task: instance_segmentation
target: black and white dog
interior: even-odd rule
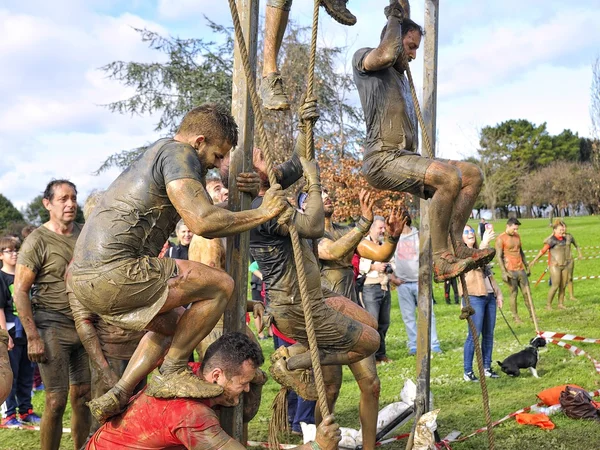
[[[497,361],[498,365],[500,366],[502,371],[508,375],[516,377],[520,375],[520,369],[524,369],[529,368],[534,377],[539,378],[536,368],[538,360],[538,349],[546,346],[546,340],[542,337],[539,336],[532,339],[528,347],[523,350],[508,357],[502,362]]]

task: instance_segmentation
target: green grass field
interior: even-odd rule
[[[459,306],[445,304],[442,287],[435,285],[434,292],[437,303],[434,308],[443,354],[435,356],[431,362],[431,385],[435,407],[442,409],[438,418],[438,429],[442,437],[455,429],[466,435],[485,425],[479,383],[467,383],[462,380],[462,364],[463,346],[466,335],[466,323],[459,319]],[[527,370],[518,379],[504,376],[487,382],[493,421],[521,408],[536,403],[536,394],[542,390],[559,384],[574,383],[592,391],[600,387],[600,377],[589,360],[582,356],[577,357],[561,347],[550,345],[541,354],[538,366],[539,379],[533,378]],[[519,425],[512,419],[494,428],[496,448],[504,450],[546,450],[574,450],[600,448],[600,424],[589,421],[576,421],[559,412],[551,417],[557,427],[550,432],[535,427]],[[600,338],[600,328],[598,324],[600,279],[575,281],[576,302],[567,302],[568,310],[544,310],[548,288],[547,281],[533,288],[533,284],[541,274],[545,266],[543,257],[534,269],[531,277],[532,291],[541,330],[566,332],[593,338]],[[392,302],[392,325],[387,336],[388,356],[395,362],[378,367],[381,384],[381,406],[397,401],[404,382],[408,378],[416,379],[415,358],[408,356],[404,328],[394,291]],[[599,256],[600,248],[587,250],[587,246],[600,246],[600,219],[596,217],[566,218],[568,229],[582,248],[584,256]],[[358,428],[358,389],[349,370],[344,369],[344,383],[336,409],[336,417],[342,426]],[[278,390],[278,385],[270,379],[263,391],[263,401],[258,415],[250,424],[250,440],[266,441],[272,399]],[[523,219],[520,232],[525,250],[539,250],[545,237],[551,234],[547,219]],[[39,449],[39,433],[22,430],[0,430],[0,449]],[[499,313],[496,327],[493,360],[500,360],[521,349]],[[534,336],[534,325],[528,320],[522,297],[519,297],[519,307],[525,323],[517,326],[511,324],[523,345]],[[600,259],[585,259],[576,262],[575,276],[600,276]],[[488,449],[486,434],[482,433],[463,442],[452,444],[452,449]],[[574,343],[596,358],[600,361],[600,345]],[[34,400],[36,411],[43,413],[43,393],[36,393]],[[273,350],[271,341],[261,341],[267,362],[264,369],[268,368],[268,356]],[[61,449],[73,449],[73,444],[69,434],[64,434]],[[504,230],[505,221],[499,221],[493,225],[498,234]],[[401,441],[384,447],[392,449],[405,448],[405,442]],[[69,427],[69,409],[65,415],[64,425]],[[290,436],[281,442],[300,442]],[[507,299],[509,294],[505,286],[501,286]],[[537,253],[527,252],[530,261]],[[508,319],[510,315],[507,305],[504,309]]]

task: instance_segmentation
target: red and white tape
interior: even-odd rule
[[[519,414],[523,413],[528,412],[533,408],[537,406],[542,406],[545,404],[540,402],[521,409],[509,414],[498,420],[492,423],[492,427],[494,427],[505,421],[514,417]],[[488,427],[483,427],[476,430],[470,434],[456,439],[448,442],[461,442],[471,437],[481,433],[487,431]],[[591,397],[596,397],[600,396],[600,390],[596,390],[588,393]]]
[[[553,339],[571,341],[575,341],[587,343],[600,344],[600,339],[588,338],[571,334],[548,331],[540,331],[538,334],[546,339]]]

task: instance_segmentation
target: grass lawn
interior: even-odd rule
[[[445,304],[442,286],[435,285],[433,290],[437,303],[434,308],[443,354],[434,356],[431,363],[431,385],[435,407],[442,409],[438,418],[438,429],[442,437],[454,430],[459,430],[465,435],[484,425],[479,383],[467,383],[462,380],[462,356],[467,327],[465,322],[459,319],[459,306]],[[534,379],[528,371],[518,378],[510,378],[501,373],[501,378],[488,381],[492,419],[496,420],[523,407],[536,403],[536,392],[560,384],[575,383],[589,390],[599,389],[600,377],[589,360],[582,356],[577,357],[561,347],[550,345],[541,354],[538,366],[539,379]],[[519,425],[512,419],[494,428],[496,448],[504,450],[569,449],[600,448],[600,423],[569,419],[561,412],[550,417],[557,427],[550,432],[535,427]],[[600,328],[598,324],[600,279],[575,281],[576,302],[567,302],[568,310],[545,311],[548,275],[535,289],[533,285],[545,268],[544,257],[533,270],[531,279],[533,297],[541,330],[564,332],[600,339]],[[394,362],[379,367],[378,372],[381,379],[381,406],[397,401],[405,379],[416,379],[415,359],[407,354],[406,336],[394,291],[392,301],[392,324],[387,336],[388,355]],[[584,256],[600,256],[600,248],[586,250],[586,246],[600,246],[600,221],[598,217],[567,218],[568,230],[583,249]],[[344,368],[344,383],[336,409],[336,418],[342,426],[358,428],[358,389],[349,370]],[[524,249],[535,251],[526,253],[529,261],[541,247],[543,239],[551,234],[547,219],[523,219],[520,231]],[[263,401],[258,415],[250,424],[250,440],[266,442],[271,403],[279,387],[270,379],[263,391]],[[39,433],[21,430],[0,430],[0,449],[39,449]],[[521,349],[499,313],[497,321],[493,359],[500,360]],[[516,326],[510,323],[524,345],[534,336],[534,326],[528,319],[521,295],[519,301],[520,314],[526,323]],[[585,259],[575,263],[575,276],[600,276],[600,259]],[[487,449],[487,434],[483,433],[464,442],[451,445],[455,449]],[[573,343],[596,359],[600,360],[600,345]],[[271,341],[261,341],[266,359],[264,370],[268,368],[268,357],[273,350]],[[36,411],[43,413],[43,393],[36,393],[34,400]],[[64,434],[60,449],[73,449],[73,444],[69,434]],[[505,220],[493,224],[498,235],[504,228]],[[404,448],[405,442],[401,441],[384,447],[393,449]],[[70,409],[65,414],[64,425],[68,428]],[[288,437],[281,442],[299,442],[298,438]],[[505,285],[501,287],[508,302],[508,291]],[[504,311],[510,321],[508,303]]]

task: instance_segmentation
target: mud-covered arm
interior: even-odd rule
[[[360,242],[367,234],[373,222],[373,207],[375,200],[371,192],[364,189],[363,188],[359,194],[359,199],[361,210],[361,216],[355,227],[339,239],[335,240],[324,238],[319,242],[318,250],[320,259],[327,260],[338,260],[355,251]]]
[[[382,245],[369,240],[365,240],[361,241],[357,248],[357,251],[361,257],[375,261],[389,261],[396,249],[400,235],[407,221],[408,216],[406,211],[398,208],[394,208],[386,220],[386,229],[384,241]]]
[[[530,267],[534,266],[541,257],[542,256],[548,251],[550,247],[548,244],[544,244],[544,246],[542,248],[531,262],[529,266]],[[521,253],[523,256],[523,260],[525,263],[524,256],[522,250],[521,249]]]
[[[14,299],[18,314],[28,339],[28,357],[33,362],[45,362],[46,358],[44,344],[35,325],[29,293],[36,279],[36,275],[31,269],[24,265],[17,263],[14,282]]]
[[[571,244],[577,249],[579,258],[581,258],[583,257],[581,249],[577,244],[573,236],[571,235],[570,234],[571,238]]]
[[[335,241],[328,238],[324,238],[319,241],[318,250],[320,259],[336,261],[343,258],[354,251],[368,232],[372,222],[361,216],[356,226],[343,236]]]
[[[190,178],[184,178],[171,181],[166,186],[167,194],[170,200],[186,224],[193,233],[209,238],[232,236],[251,229],[277,216],[283,209],[286,204],[284,194],[279,185],[274,185],[266,193],[260,208],[243,211],[232,212],[222,208],[214,207],[202,183]]]
[[[310,185],[308,192],[308,196],[305,202],[305,209],[303,214],[298,211],[295,211],[292,219],[296,226],[300,238],[315,239],[322,237],[324,233],[324,215],[323,204],[321,196],[321,189],[319,185]]]
[[[386,31],[378,46],[369,52],[362,61],[362,69],[367,72],[386,69],[394,65],[402,53],[402,38],[401,25],[403,18],[402,7],[398,4],[385,7],[385,12],[387,19]]]
[[[502,237],[499,237],[496,241],[495,245],[496,253],[498,261],[498,264],[502,274],[506,273],[505,261],[503,256],[504,252],[503,245],[503,241]]]

